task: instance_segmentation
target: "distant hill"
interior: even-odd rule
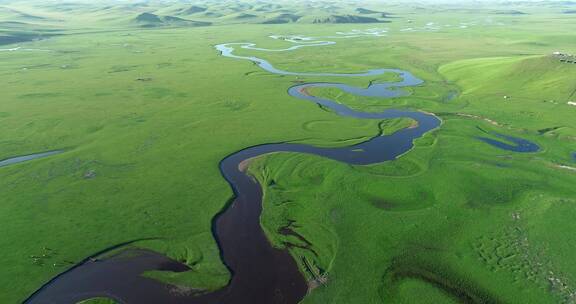
[[[380,12],[368,9],[362,8],[356,8],[356,10],[355,11],[360,14],[378,14],[382,12]]]
[[[155,14],[149,13],[142,13],[135,18],[135,21],[142,27],[150,27],[173,26],[184,26],[188,27],[203,26],[207,26],[212,24],[209,22],[199,21],[195,21],[181,18],[173,16],[160,16]]]
[[[273,4],[264,4],[254,9],[255,11],[264,12],[276,10],[281,9],[282,7],[281,5]]]
[[[208,9],[207,8],[198,6],[191,6],[183,11],[182,13],[187,14],[194,14],[204,12]]]
[[[565,14],[576,14],[576,10],[566,10],[561,13]]]
[[[0,4],[0,22],[22,22],[22,24],[7,23],[7,28],[0,28],[0,33],[9,30],[27,32],[47,32],[60,29],[68,24],[59,19],[61,13],[70,16],[84,16],[95,23],[145,28],[166,27],[189,27],[232,24],[289,24],[293,23],[308,24],[357,24],[390,22],[394,21],[385,11],[377,6],[365,6],[353,3],[322,1],[300,1],[250,0],[193,1],[162,1],[158,0],[126,1],[117,1],[107,0],[106,5],[98,2],[78,1],[54,1],[42,0],[48,3],[33,9],[5,7]],[[3,38],[4,41],[18,41],[14,38]],[[24,2],[28,0],[19,0]]]
[[[527,13],[521,11],[515,10],[497,10],[490,12],[494,14],[505,15],[526,15]]]
[[[387,22],[381,20],[377,18],[363,16],[351,15],[329,15],[331,16],[319,17],[314,17],[312,23],[317,24],[334,23],[332,24],[355,23],[380,23]]]
[[[0,46],[15,43],[31,41],[33,39],[28,36],[18,35],[0,34]]]
[[[255,14],[245,13],[234,13],[223,16],[220,17],[223,17],[218,20],[221,21],[235,20],[237,24],[238,22],[245,23],[254,23],[262,20],[263,18],[262,17]]]
[[[9,31],[4,32],[0,32],[0,46],[5,45],[17,43],[27,42],[37,40],[44,39],[56,36],[60,35],[55,33],[53,34],[49,33],[29,32],[24,32],[14,31],[16,32]],[[0,22],[0,26],[4,27],[8,24],[5,22]]]
[[[208,11],[207,11],[202,14],[202,15],[206,17],[212,18],[216,18],[224,16],[223,15],[219,13]]]
[[[158,15],[157,15],[150,13],[142,13],[135,18],[136,21],[140,23],[161,23],[163,22]]]
[[[242,14],[239,14],[233,17],[236,19],[246,19],[259,17],[257,15],[245,13],[240,13]]]
[[[261,23],[264,24],[281,24],[290,23],[298,21],[301,17],[301,16],[293,14],[287,13],[282,13],[277,15],[276,15],[266,19],[266,20]]]
[[[379,15],[379,17],[384,18],[389,18],[387,17],[392,14],[389,13],[381,11],[377,11],[364,8],[356,8],[355,10],[358,14],[365,15]]]

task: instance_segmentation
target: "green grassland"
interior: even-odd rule
[[[101,249],[134,239],[155,238],[132,245],[155,249],[192,266],[192,271],[183,274],[153,273],[147,275],[209,291],[223,286],[229,278],[211,233],[211,221],[233,194],[217,169],[220,159],[245,147],[272,142],[299,142],[323,146],[346,146],[407,125],[407,120],[373,121],[341,117],[285,94],[289,87],[300,81],[335,81],[366,87],[370,82],[394,79],[394,75],[352,78],[283,76],[268,74],[249,62],[220,57],[213,45],[229,42],[253,42],[268,48],[290,47],[287,41],[268,39],[268,35],[330,36],[355,29],[389,28],[388,36],[336,40],[336,45],[274,53],[238,49],[238,54],[262,57],[281,69],[305,72],[356,72],[385,67],[405,69],[426,81],[409,96],[387,100],[355,97],[333,89],[319,89],[312,92],[365,111],[378,111],[393,107],[418,109],[435,113],[444,120],[441,128],[418,140],[414,149],[396,161],[370,166],[352,166],[313,156],[288,153],[273,154],[254,161],[249,170],[262,183],[265,193],[262,225],[271,241],[280,248],[287,241],[298,244],[301,240],[277,232],[288,224],[311,244],[310,249],[290,248],[308,280],[323,276],[326,282],[310,292],[303,303],[572,303],[576,296],[576,266],[574,262],[576,199],[576,165],[570,154],[576,150],[576,107],[566,103],[576,99],[575,65],[560,62],[551,52],[576,53],[573,16],[563,13],[571,8],[560,3],[472,6],[367,2],[359,6],[338,1],[329,13],[327,7],[305,8],[305,2],[264,3],[250,6],[206,3],[162,5],[46,2],[0,1],[1,49],[18,46],[46,51],[0,51],[0,124],[0,159],[63,148],[62,155],[0,168],[0,206],[2,265],[0,272],[0,303],[19,303],[49,279]],[[538,153],[521,154],[500,150],[474,138],[485,135],[479,128],[528,139],[543,147]],[[377,19],[383,23],[340,23],[334,16],[363,16]],[[452,26],[433,31],[421,29],[431,22]],[[144,12],[160,17],[140,21]]]

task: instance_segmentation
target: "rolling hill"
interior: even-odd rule
[[[160,16],[155,14],[149,13],[142,13],[133,20],[140,25],[138,26],[145,27],[175,26],[193,27],[200,26],[208,26],[212,24],[211,22],[199,21],[195,21],[181,18],[173,16]]]

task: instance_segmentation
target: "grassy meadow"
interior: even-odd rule
[[[297,142],[322,146],[345,146],[378,135],[383,124],[390,133],[406,121],[382,122],[341,117],[289,96],[286,89],[299,82],[340,82],[362,86],[394,76],[344,78],[283,76],[266,73],[250,62],[221,57],[213,45],[231,42],[252,42],[269,49],[293,46],[287,41],[269,39],[269,35],[333,36],[337,33],[386,27],[388,36],[335,39],[336,45],[304,48],[289,52],[238,50],[236,54],[262,57],[283,70],[303,72],[359,72],[379,68],[406,69],[427,82],[411,90],[412,95],[395,99],[359,98],[331,88],[312,92],[364,111],[381,111],[388,108],[406,108],[433,112],[444,120],[441,128],[418,140],[413,150],[395,161],[371,166],[352,166],[310,155],[279,153],[256,159],[249,170],[262,183],[265,195],[261,223],[272,243],[279,247],[302,240],[278,232],[287,225],[311,243],[310,249],[290,248],[309,281],[323,275],[325,283],[310,291],[303,303],[575,303],[576,295],[575,237],[576,183],[576,106],[567,103],[576,100],[575,64],[561,62],[552,52],[576,53],[576,27],[565,3],[472,6],[367,2],[361,7],[345,2],[334,2],[334,13],[324,6],[306,10],[306,1],[242,6],[218,5],[209,2],[135,5],[38,1],[0,1],[0,49],[22,48],[0,52],[0,124],[0,160],[44,151],[65,150],[63,154],[0,168],[0,208],[2,264],[0,272],[0,303],[19,303],[47,281],[93,253],[126,241],[154,238],[132,245],[153,249],[190,265],[192,270],[182,274],[154,273],[148,275],[176,284],[212,291],[226,284],[230,276],[220,257],[211,229],[211,220],[233,195],[218,169],[219,160],[245,147],[274,142]],[[530,140],[541,146],[540,152],[524,154],[504,151],[477,140],[484,129]]]

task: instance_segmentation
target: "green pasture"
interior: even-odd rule
[[[322,146],[346,146],[378,135],[382,126],[388,134],[408,125],[409,120],[375,121],[340,117],[308,102],[287,96],[288,88],[300,82],[340,82],[360,86],[397,79],[395,75],[350,78],[281,76],[267,73],[250,62],[221,57],[213,45],[231,42],[252,42],[267,48],[291,47],[289,42],[270,39],[268,35],[330,36],[355,29],[388,28],[388,36],[338,39],[335,45],[272,53],[239,49],[237,54],[262,57],[281,69],[302,72],[359,72],[380,68],[406,69],[427,82],[410,90],[411,96],[391,99],[360,98],[332,89],[319,89],[312,92],[364,111],[404,108],[433,112],[443,120],[442,126],[417,141],[414,149],[395,161],[369,166],[352,166],[309,155],[278,153],[255,160],[249,170],[262,183],[265,192],[262,225],[272,244],[297,243],[301,240],[277,232],[290,222],[296,223],[294,230],[312,244],[311,250],[290,249],[308,280],[323,274],[327,282],[311,291],[303,303],[572,303],[576,293],[575,239],[576,193],[576,164],[570,154],[576,151],[576,107],[567,103],[576,100],[575,64],[561,63],[552,52],[576,53],[573,18],[558,7],[529,5],[512,7],[526,14],[513,13],[507,6],[483,6],[475,11],[465,5],[447,8],[367,2],[363,7],[395,13],[385,24],[307,24],[310,17],[288,24],[254,24],[276,13],[261,11],[256,19],[232,22],[242,10],[193,18],[214,24],[196,27],[164,26],[143,29],[132,19],[149,9],[112,7],[104,9],[101,3],[66,9],[17,1],[13,4],[0,3],[0,22],[22,22],[0,32],[0,37],[56,33],[47,39],[0,45],[0,49],[18,46],[42,51],[0,51],[0,124],[0,159],[60,149],[66,152],[51,157],[0,168],[0,208],[2,263],[0,274],[0,303],[20,303],[40,286],[75,263],[106,247],[132,240],[155,238],[132,245],[156,250],[192,266],[191,272],[146,274],[168,282],[211,291],[224,286],[230,277],[211,233],[211,221],[233,195],[218,169],[219,160],[245,147],[274,142],[297,142]],[[541,146],[541,152],[525,154],[503,151],[475,139],[486,135],[480,129],[528,139]],[[436,30],[404,31],[408,27],[421,28],[430,22],[451,26]],[[151,11],[159,15],[174,15],[179,7],[155,7]],[[355,7],[342,7],[338,14],[359,14]],[[14,11],[45,17],[33,21]],[[110,303],[102,298],[86,303]],[[459,23],[476,23],[460,29]]]

